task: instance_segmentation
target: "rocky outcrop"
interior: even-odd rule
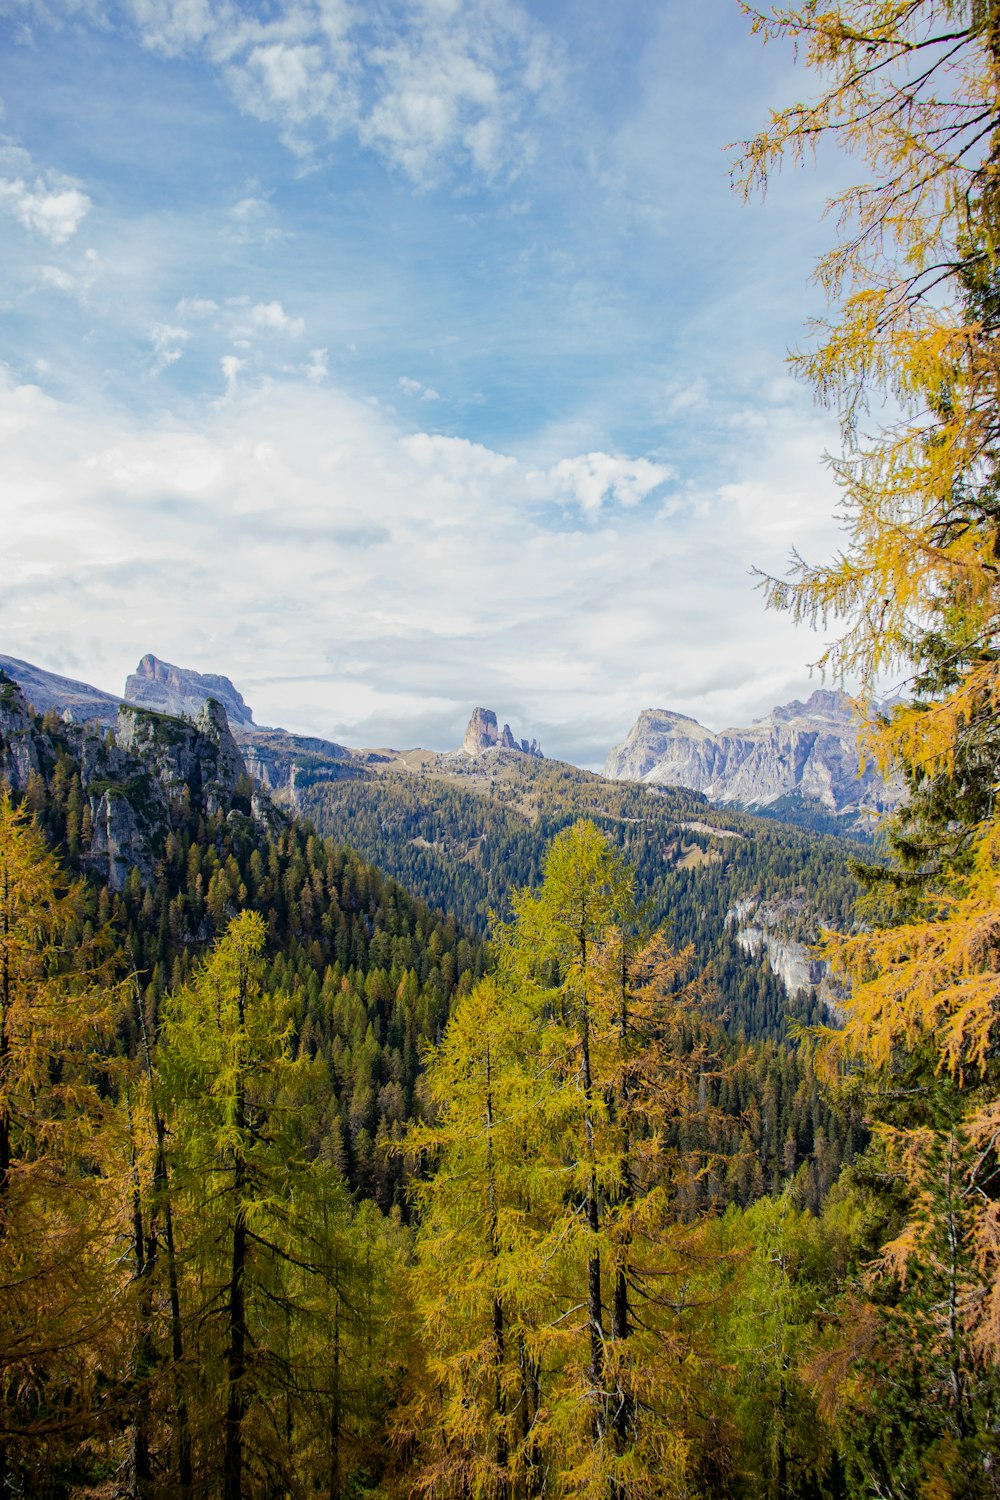
[[[229,678],[218,674],[204,674],[165,662],[150,653],[142,658],[135,672],[127,678],[124,697],[131,703],[173,716],[195,718],[204,703],[211,698],[222,704],[230,724],[236,726],[253,726],[253,713]]]
[[[497,716],[493,710],[476,707],[473,712],[465,732],[462,749],[469,755],[477,755],[497,744],[499,738]]]
[[[30,776],[40,772],[39,740],[41,736],[18,684],[9,677],[4,669],[0,668],[0,781],[16,792],[25,791]]]
[[[538,758],[544,758],[537,740],[516,739],[507,723],[499,730],[497,716],[493,710],[477,707],[473,712],[465,733],[462,749],[467,755],[475,756],[495,748],[512,750]]]
[[[253,733],[241,732],[239,742],[249,773],[257,784],[286,804],[298,811],[302,792],[317,784],[364,774],[364,763],[360,756],[343,746],[320,738],[294,735],[279,730],[267,731],[255,727]]]
[[[117,705],[115,727],[110,733],[94,723],[34,714],[18,684],[0,672],[0,779],[16,793],[31,792],[34,777],[48,783],[58,765],[65,785],[78,785],[80,826],[79,862],[83,870],[106,881],[113,890],[121,890],[134,868],[144,881],[150,878],[171,832],[182,830],[194,816],[247,816],[252,810],[245,761],[233,737],[223,707],[214,701],[201,705],[196,722],[173,718],[124,704]],[[274,811],[268,806],[256,810],[270,821]]]
[[[106,787],[101,793],[90,797],[92,828],[89,848],[84,855],[85,868],[105,881],[113,891],[122,891],[132,869],[137,868],[144,881],[152,876],[159,826],[170,819],[165,799],[157,795],[154,783],[146,781],[141,805],[136,798],[136,787]]]
[[[731,729],[715,734],[689,717],[663,710],[644,710],[624,743],[611,750],[603,771],[607,778],[690,788],[717,802],[762,808],[789,799],[820,808],[849,824],[876,817],[898,802],[902,788],[881,778],[872,767],[860,770],[857,729],[848,697],[838,692],[817,689],[805,703],[796,701],[774,709],[771,714],[745,729]]]
[[[320,738],[290,734],[286,730],[256,725],[251,709],[227,676],[200,673],[163,662],[151,654],[144,657],[126,683],[126,697],[133,702],[172,716],[184,715],[200,723],[207,704],[221,704],[247,771],[260,789],[298,811],[301,791],[314,784],[359,774],[360,765],[356,756],[344,746]]]
[[[168,798],[187,797],[202,801],[208,814],[231,807],[239,779],[248,777],[246,763],[231,733],[225,711],[219,703],[211,700],[201,705],[194,723],[124,704],[118,712],[117,745],[138,759],[161,787]]]
[[[771,900],[755,895],[738,901],[727,915],[727,924],[735,928],[736,939],[743,953],[765,957],[770,968],[781,980],[790,999],[802,994],[813,994],[830,1010],[835,1012],[845,992],[831,976],[828,963],[817,956],[814,946],[820,939],[820,926],[814,910],[802,894]]]

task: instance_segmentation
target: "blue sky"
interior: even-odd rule
[[[213,0],[0,0],[0,440],[4,444],[2,650],[117,691],[142,652],[232,677],[263,721],[365,744],[454,746],[473,705],[485,703],[553,754],[596,765],[643,707],[673,707],[719,729],[815,687],[806,669],[822,642],[763,611],[749,568],[783,569],[790,547],[825,556],[836,543],[835,493],[821,455],[837,443],[836,421],[787,376],[783,354],[822,307],[809,273],[831,230],[820,218],[838,164],[780,177],[763,205],[731,191],[727,148],[805,87],[788,53],[752,38],[734,0],[501,5],[489,0],[284,0],[238,7]]]

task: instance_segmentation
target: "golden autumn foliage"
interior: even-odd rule
[[[827,935],[825,951],[850,987],[843,1028],[822,1032],[822,1054],[831,1073],[861,1081],[875,1128],[873,1163],[906,1209],[869,1269],[868,1292],[843,1319],[843,1336],[868,1351],[852,1373],[844,1365],[838,1386],[841,1410],[858,1412],[858,1391],[923,1390],[943,1414],[944,1430],[931,1449],[895,1458],[924,1496],[990,1493],[988,1389],[1000,1350],[997,1069],[1000,1013],[1000,303],[1000,7],[995,0],[844,0],[745,11],[763,37],[791,39],[814,76],[812,95],[774,114],[767,129],[745,146],[739,170],[746,189],[760,188],[786,155],[797,161],[828,139],[859,158],[865,175],[830,204],[839,235],[816,274],[835,309],[794,364],[842,421],[843,451],[832,463],[842,490],[843,548],[832,561],[815,565],[795,556],[789,578],[764,580],[769,602],[818,627],[838,627],[821,660],[836,676],[859,681],[864,702],[889,672],[904,674],[906,702],[883,717],[862,710],[864,744],[884,771],[904,774],[911,794],[890,835],[895,861],[865,874],[872,891],[854,932]],[[878,1368],[896,1370],[895,1386],[884,1382]]]
[[[128,1337],[125,1277],[119,1268],[116,1238],[121,1227],[122,1185],[109,1145],[106,1085],[113,1032],[121,1000],[102,944],[84,936],[79,888],[67,883],[34,824],[0,795],[0,1489],[23,1482],[41,1458],[91,1433],[115,1405],[114,1393],[102,1390],[104,1369],[116,1362]]]
[[[1000,511],[997,445],[1000,434],[1000,315],[998,185],[1000,169],[1000,6],[993,4],[855,0],[822,8],[814,4],[761,13],[745,5],[756,30],[795,39],[821,80],[816,97],[775,114],[768,129],[747,145],[741,167],[747,188],[762,184],[785,152],[797,157],[827,134],[863,158],[872,176],[833,201],[843,235],[817,272],[840,315],[820,327],[815,347],[794,361],[822,398],[840,408],[846,451],[834,464],[842,485],[846,544],[828,565],[795,561],[790,580],[767,580],[769,602],[817,624],[840,618],[844,630],[824,653],[823,664],[871,689],[880,673],[902,665],[918,676],[928,663],[932,625],[938,650],[937,688],[866,727],[866,746],[886,770],[905,768],[914,784],[956,775],[971,731],[1000,708]],[[983,1066],[993,1045],[1000,985],[997,960],[1000,904],[1000,832],[990,795],[984,815],[968,830],[962,867],[939,866],[904,923],[831,940],[830,953],[853,984],[853,1002],[836,1050],[885,1066],[897,1048],[931,1036],[943,1065],[956,1073]],[[872,438],[859,433],[859,409],[884,402],[892,416]],[[941,641],[953,649],[941,671]]]
[[[419,1491],[431,1496],[521,1500],[534,1495],[641,1497],[688,1495],[698,1461],[695,1410],[707,1365],[677,1310],[692,1274],[692,1228],[683,1221],[693,1181],[708,1168],[706,1080],[714,1061],[700,1033],[690,952],[675,953],[660,939],[638,943],[631,871],[592,824],[581,822],[559,834],[550,847],[540,888],[515,895],[513,922],[497,931],[498,970],[461,999],[428,1066],[427,1085],[437,1118],[409,1132],[407,1150],[424,1154],[437,1170],[415,1188],[419,1219],[413,1289],[424,1355],[417,1388],[400,1426],[420,1447]]]

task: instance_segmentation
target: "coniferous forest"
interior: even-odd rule
[[[450,1500],[995,1500],[1000,1494],[1000,334],[1000,4],[995,0],[840,0],[746,13],[755,32],[796,43],[812,89],[743,147],[737,176],[748,193],[827,138],[847,145],[869,176],[837,199],[839,237],[818,271],[835,311],[794,363],[842,420],[842,551],[827,565],[795,557],[789,577],[761,579],[768,604],[833,634],[822,663],[871,702],[886,673],[904,671],[908,691],[865,724],[866,752],[908,795],[870,847],[738,819],[724,855],[704,801],[682,794],[653,814],[646,793],[548,766],[490,790],[488,805],[428,780],[359,779],[312,789],[297,819],[236,773],[217,704],[206,728],[127,708],[118,737],[31,712],[10,680],[0,678],[5,786],[0,791],[0,1496],[42,1500],[291,1500],[421,1496]],[[827,924],[818,948],[839,988],[796,1005],[763,963],[752,965],[726,924],[748,888],[753,899],[810,899]]]

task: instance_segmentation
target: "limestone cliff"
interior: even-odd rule
[[[126,679],[124,698],[131,703],[177,717],[195,718],[204,703],[210,698],[222,704],[230,724],[252,726],[254,722],[252,711],[229,678],[219,674],[204,674],[165,662],[148,652],[141,660],[135,672]]]
[[[118,714],[117,745],[140,761],[170,799],[188,796],[201,801],[210,815],[231,805],[238,781],[247,776],[246,763],[231,733],[224,709],[213,699],[201,705],[194,722],[123,705]]]
[[[49,782],[58,766],[64,782],[79,779],[79,792],[88,815],[79,850],[80,866],[120,891],[134,868],[144,880],[150,878],[170,833],[183,828],[191,816],[247,816],[253,811],[245,762],[228,726],[224,710],[217,702],[203,705],[195,723],[121,704],[113,731],[52,716],[44,719],[32,712],[19,685],[0,672],[0,778],[16,793],[30,791],[34,777]],[[274,815],[270,807],[257,803],[256,812],[270,821]]]
[[[759,893],[740,899],[727,914],[726,924],[734,928],[737,941],[743,952],[756,957],[763,956],[771,969],[781,980],[790,999],[805,993],[814,995],[834,1014],[844,997],[843,987],[831,976],[828,963],[816,955],[815,946],[820,941],[821,927],[814,905],[803,893],[769,900]]]
[[[251,709],[228,677],[217,674],[204,674],[163,662],[151,654],[144,656],[125,684],[125,697],[132,702],[175,716],[182,715],[198,720],[206,705],[215,702],[223,707],[245,763],[245,769],[263,790],[297,811],[302,790],[314,784],[359,774],[359,764],[352,752],[340,744],[315,737],[291,734],[283,729],[256,725]]]

